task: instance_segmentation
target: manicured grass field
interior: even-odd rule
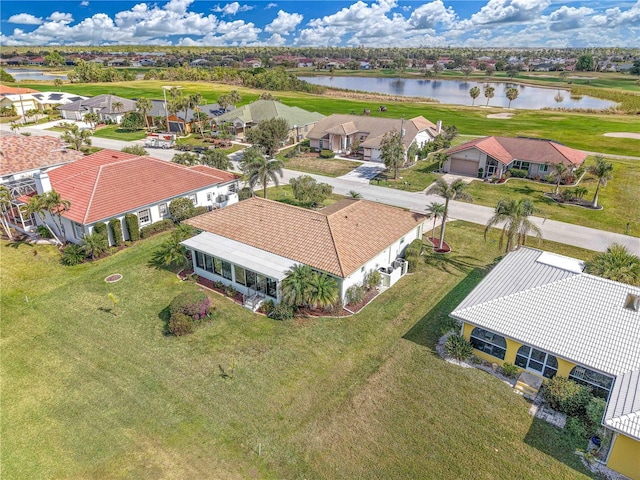
[[[516,110],[516,115],[510,119],[487,119],[487,114],[504,112],[502,108],[471,107],[407,102],[385,102],[387,112],[377,112],[377,102],[332,97],[294,92],[277,92],[277,96],[286,104],[328,115],[335,113],[361,112],[365,108],[370,108],[373,116],[381,116],[391,118],[411,118],[421,115],[433,121],[442,120],[445,125],[455,125],[462,134],[473,135],[485,135],[528,136],[553,139],[572,147],[589,151],[621,155],[637,156],[640,140],[604,137],[607,132],[640,132],[640,123],[634,115],[619,115],[576,113],[557,111]],[[162,85],[172,84],[165,81],[146,81],[93,84],[65,84],[64,91],[89,95],[112,93],[128,98],[148,97],[158,99],[162,98]],[[257,99],[260,92],[236,86],[193,82],[173,82],[183,87],[184,94],[200,92],[206,101],[214,102],[220,94],[236,89],[242,96],[242,105]],[[48,88],[47,82],[19,85],[37,89]]]
[[[396,180],[393,172],[384,172],[369,182],[373,185],[387,186],[394,188],[410,191],[422,191],[434,182],[439,177],[434,172],[438,167],[438,162],[423,160],[418,162],[410,168],[399,171],[399,178]]]
[[[103,138],[125,141],[131,141],[140,140],[145,138],[147,134],[144,130],[140,130],[134,131],[124,130],[120,128],[116,125],[108,125],[97,129],[94,131],[93,136]]]
[[[528,415],[529,404],[497,379],[475,369],[460,369],[441,360],[433,349],[451,310],[478,283],[498,253],[495,244],[482,241],[482,227],[452,223],[446,234],[454,252],[435,263],[428,255],[424,264],[354,317],[309,319],[279,322],[254,314],[213,293],[213,320],[186,338],[165,337],[166,306],[177,293],[197,288],[194,284],[178,281],[174,274],[148,265],[153,251],[166,235],[151,238],[94,264],[63,268],[53,247],[0,244],[2,256],[2,361],[1,444],[3,479],[66,478],[147,478],[345,478],[577,479],[590,478],[572,451],[587,445]],[[591,256],[587,251],[545,243],[545,248],[583,258]],[[118,317],[111,314],[110,292],[120,298]],[[108,286],[103,279],[111,273],[122,273],[122,281]],[[228,370],[235,364],[235,378],[222,377],[221,369]]]
[[[348,173],[362,164],[362,162],[338,159],[327,159],[319,158],[316,153],[313,157],[306,156],[294,157],[290,158],[286,157],[286,153],[297,147],[291,147],[280,152],[275,156],[284,163],[285,168],[306,173],[313,174],[322,175],[330,177],[338,177]]]

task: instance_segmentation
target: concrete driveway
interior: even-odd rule
[[[338,178],[346,180],[365,184],[369,184],[370,180],[376,177],[379,173],[383,172],[386,168],[384,164],[376,163],[366,163],[359,166],[350,172]]]

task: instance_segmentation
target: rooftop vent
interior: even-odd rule
[[[636,312],[640,311],[640,296],[629,293],[625,301],[625,308]]]

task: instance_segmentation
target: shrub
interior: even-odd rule
[[[171,316],[168,326],[169,331],[172,335],[179,336],[185,335],[191,333],[195,330],[195,325],[194,320],[190,317],[186,315],[181,313],[176,314]]]
[[[594,428],[597,429],[600,425],[602,421],[606,407],[606,402],[604,399],[597,397],[592,397],[589,402],[586,406],[586,414],[587,418]]]
[[[179,294],[173,299],[169,305],[169,310],[172,317],[177,314],[184,314],[194,320],[199,320],[204,318],[210,314],[212,309],[210,305],[210,300],[205,293],[199,291],[197,292],[187,292]]]
[[[133,214],[125,214],[125,223],[128,233],[130,241],[134,242],[140,240],[140,231],[138,217]]]
[[[563,189],[560,193],[560,195],[563,201],[571,201],[575,198],[573,190],[569,189]]]
[[[38,225],[36,229],[36,233],[42,238],[45,239],[49,239],[53,238],[53,236],[48,228],[44,225]]]
[[[63,265],[70,266],[77,265],[83,262],[86,258],[84,250],[80,245],[75,244],[71,244],[64,248],[62,255],[61,262]]]
[[[155,234],[160,232],[165,231],[173,227],[175,225],[171,219],[165,219],[163,220],[144,227],[140,229],[140,238],[147,238]]]
[[[445,350],[447,354],[453,357],[458,360],[465,360],[471,357],[473,350],[472,346],[462,335],[458,334],[451,334],[448,338],[445,344]]]
[[[120,220],[115,218],[109,220],[108,224],[115,246],[119,246],[123,244],[123,239],[122,224]]]
[[[207,207],[205,206],[199,206],[194,208],[192,217],[193,216],[195,216],[203,214],[208,212],[209,211]]]
[[[405,255],[406,254],[408,253],[413,255],[418,256],[422,253],[423,244],[421,239],[415,239],[408,245],[405,251]]]
[[[528,170],[524,169],[519,169],[513,168],[509,170],[511,177],[518,178],[526,178],[528,174]]]
[[[418,239],[414,239],[405,250],[404,255],[405,259],[408,263],[407,271],[411,273],[415,272],[422,249],[422,240]]]
[[[584,416],[586,407],[592,397],[591,396],[590,388],[577,383],[577,382],[562,377],[556,376],[545,385],[542,391],[543,397],[549,404],[554,409],[571,416]]]
[[[184,220],[192,217],[195,208],[191,199],[185,197],[172,200],[169,205],[169,212],[174,221],[174,222],[178,223]]]
[[[261,312],[268,316],[272,313],[275,307],[276,306],[274,301],[270,299],[261,304],[260,308]]]
[[[334,158],[335,154],[332,150],[326,149],[322,149],[319,155],[321,157],[319,158],[329,159]]]
[[[587,437],[587,428],[583,421],[579,418],[575,417],[569,417],[566,423],[565,428],[568,433],[574,437],[583,439]]]
[[[213,284],[214,288],[220,289],[223,290],[225,289],[225,284],[221,281],[214,281]]]
[[[280,302],[274,306],[273,310],[270,312],[269,317],[276,320],[288,320],[292,319],[294,315],[294,311],[292,307],[283,302]]]
[[[99,234],[103,236],[108,239],[108,229],[107,224],[103,223],[104,222],[100,222],[95,224],[94,223],[93,232],[95,234]]]
[[[513,378],[517,376],[519,372],[519,368],[515,365],[512,364],[508,362],[504,362],[502,366],[502,370],[504,375],[508,377]]]
[[[352,285],[352,286],[348,288],[345,294],[345,297],[347,304],[360,304],[363,300],[365,295],[365,291],[364,287],[356,285]]]
[[[544,177],[545,182],[550,183],[555,183],[555,177],[553,174],[549,174]]]
[[[483,168],[479,168],[477,173],[477,177],[479,178],[483,178],[484,174],[484,170]]]
[[[224,287],[224,292],[226,296],[234,298],[238,292],[234,287],[228,285]]]
[[[239,201],[245,200],[252,197],[252,190],[248,187],[244,187],[239,190],[238,195]]]
[[[381,273],[377,270],[373,269],[366,274],[364,278],[364,282],[363,286],[369,290],[377,288],[381,282]]]

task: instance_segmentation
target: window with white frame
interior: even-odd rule
[[[474,348],[497,358],[504,359],[506,352],[506,341],[504,337],[488,330],[477,327],[472,330],[470,337],[470,342]]]
[[[526,170],[528,170],[530,165],[530,162],[526,162],[518,160],[515,160],[512,165],[512,168]]]
[[[548,172],[549,170],[549,165],[547,164],[542,164],[538,166],[538,171],[541,172]]]
[[[159,204],[158,209],[159,207],[159,214],[162,216],[164,216],[168,214],[168,207],[166,203],[162,203],[164,204]]]
[[[150,209],[146,209],[139,211],[137,214],[140,226],[144,226],[150,224],[151,220]]]
[[[556,375],[558,368],[558,363],[556,357],[545,352],[523,344],[516,353],[515,365],[541,374],[546,378],[552,378]]]
[[[85,234],[84,227],[83,225],[75,222],[73,222],[73,225],[74,235],[77,239],[81,239],[83,238]]]
[[[608,398],[613,382],[613,378],[606,375],[582,366],[576,366],[571,371],[568,378],[588,387],[591,387],[593,395],[606,399]]]
[[[236,183],[233,183],[228,185],[228,192],[231,193],[236,193],[237,190]]]
[[[207,202],[213,202],[213,192],[209,192],[206,194],[206,198]]]
[[[195,193],[194,194],[190,194],[188,197],[192,202],[195,206],[197,202],[197,197]]]

